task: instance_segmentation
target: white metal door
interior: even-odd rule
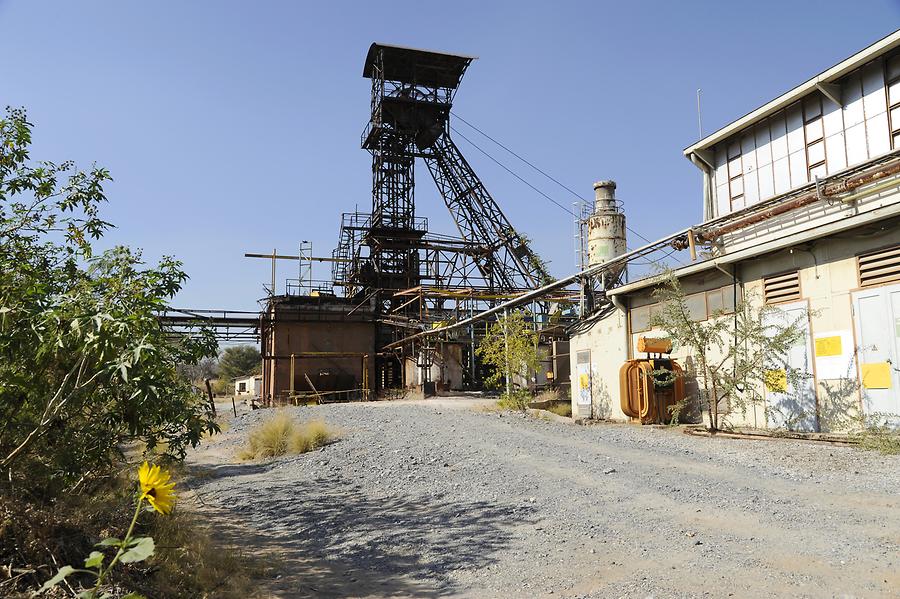
[[[792,347],[786,357],[787,366],[799,372],[797,380],[786,381],[786,386],[783,392],[767,389],[766,393],[767,407],[767,419],[769,427],[805,431],[819,431],[815,383],[812,362],[812,346],[809,323],[807,302],[803,301],[778,305],[775,309],[766,315],[765,323],[772,326],[785,327],[795,323],[802,329],[802,336],[799,342]],[[773,364],[769,366],[775,370],[784,369],[784,364]]]
[[[900,414],[900,388],[898,340],[900,336],[900,284],[853,293],[853,299],[855,315],[862,402],[864,413],[869,416]]]

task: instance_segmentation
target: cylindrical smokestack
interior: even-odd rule
[[[615,196],[616,183],[611,180],[605,180],[594,183],[595,199],[594,212],[588,219],[588,252],[589,266],[599,264],[622,254],[626,251],[626,234],[625,217]],[[610,284],[614,284],[622,269],[607,272],[606,280]]]
[[[615,181],[609,180],[594,182],[593,187],[595,194],[595,205],[594,210],[596,214],[607,210],[615,210],[615,193],[616,185]]]

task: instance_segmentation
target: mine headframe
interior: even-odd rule
[[[449,126],[453,96],[473,57],[375,43],[370,47],[362,74],[371,80],[371,118],[362,136],[362,147],[372,154],[372,213],[345,215],[337,253],[350,260],[335,273],[336,283],[340,277],[350,294],[409,289],[430,282],[448,287],[461,286],[476,287],[487,293],[507,293],[534,288],[548,278],[542,263],[529,247],[526,239],[517,233],[450,137]],[[415,216],[415,158],[423,159],[462,236],[457,241],[428,235],[426,220]],[[379,298],[383,310],[394,310],[405,299],[386,293]],[[368,246],[368,256],[361,256],[360,247]]]

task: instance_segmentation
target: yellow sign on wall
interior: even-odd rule
[[[590,388],[590,379],[589,374],[585,373],[581,373],[579,377],[580,390],[585,390]]]
[[[787,390],[787,374],[785,369],[774,369],[772,370],[766,370],[764,377],[765,385],[768,391],[782,393]]]
[[[816,357],[838,356],[842,354],[842,341],[840,336],[830,336],[815,339],[815,353]]]
[[[867,389],[890,389],[892,385],[892,375],[890,363],[885,362],[880,362],[878,363],[865,363],[861,365],[861,370],[863,386]]]

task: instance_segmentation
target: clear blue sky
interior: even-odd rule
[[[107,166],[114,176],[104,216],[118,226],[103,243],[142,247],[149,261],[167,253],[182,259],[191,278],[176,305],[253,310],[269,275],[269,262],[242,258],[245,251],[295,252],[298,240],[309,239],[317,255],[329,255],[337,240],[340,213],[370,206],[370,157],[358,144],[369,114],[369,85],[360,75],[368,45],[376,41],[476,55],[456,98],[455,111],[588,198],[594,179],[615,178],[631,227],[652,240],[701,219],[700,175],[680,152],[698,137],[695,91],[702,87],[704,131],[714,130],[900,27],[899,1],[757,2],[419,2],[82,1],[0,0],[0,102],[27,108],[36,129],[33,157]],[[456,140],[515,226],[529,237],[557,276],[574,271],[571,217],[520,183],[460,139]],[[418,168],[417,208],[437,232],[455,232],[425,167]],[[493,147],[491,152],[566,206],[573,198]],[[279,280],[296,269],[296,262],[279,264]]]

